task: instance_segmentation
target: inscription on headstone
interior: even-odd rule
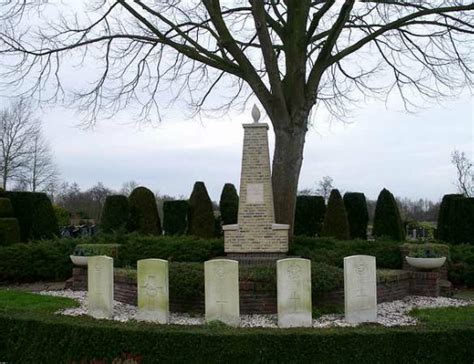
[[[264,202],[264,187],[263,183],[251,183],[247,184],[247,203],[250,204],[263,204]]]
[[[217,259],[205,262],[205,309],[206,321],[208,322],[217,320],[232,326],[238,326],[240,322],[239,295],[238,268],[238,262],[233,260],[223,259]]]
[[[377,322],[377,294],[376,271],[376,258],[371,256],[358,255],[344,258],[344,281],[345,303],[345,311],[346,321],[352,323],[373,322]]]
[[[88,314],[96,318],[110,318],[113,314],[113,289],[114,285],[113,274],[113,258],[105,256],[92,256],[88,258]]]
[[[168,263],[166,260],[156,259],[144,259],[137,262],[137,278],[138,310],[138,319],[142,320],[158,322],[164,324],[169,322],[169,290]]]
[[[277,279],[278,313],[278,323],[280,327],[312,327],[312,322],[311,282],[311,261],[306,259],[296,258],[289,258],[277,261]]]

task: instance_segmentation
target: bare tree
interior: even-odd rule
[[[325,176],[318,182],[318,186],[316,190],[316,194],[324,197],[325,201],[327,202],[332,189],[334,188],[333,185],[333,180],[334,179],[329,176]]]
[[[34,118],[31,104],[22,98],[15,102],[10,107],[0,111],[0,170],[2,181],[2,186],[5,190],[9,181],[23,181],[25,171],[29,165],[29,159],[32,155],[31,146],[31,142],[39,132],[39,122]]]
[[[128,197],[135,188],[139,187],[139,183],[133,180],[129,180],[131,181],[124,182],[120,191],[119,192],[119,193]]]
[[[59,172],[54,162],[52,152],[49,144],[42,134],[40,129],[35,136],[32,137],[30,155],[23,174],[24,180],[32,192],[40,191],[44,192],[49,191],[56,185],[59,176]]]
[[[458,189],[459,193],[463,194],[467,197],[474,197],[474,173],[473,164],[471,160],[462,152],[455,150],[451,155],[451,163],[456,167],[457,176],[455,184]]]
[[[130,0],[99,1],[87,18],[82,9],[70,8],[71,16],[50,18],[35,30],[28,17],[34,15],[36,21],[38,10],[43,10],[47,17],[47,5],[42,2],[6,1],[0,11],[6,24],[0,35],[0,51],[11,72],[4,75],[13,83],[23,80],[26,75],[33,75],[36,80],[29,91],[34,92],[52,86],[53,93],[48,96],[53,101],[66,95],[61,78],[64,57],[83,60],[92,52],[98,57],[94,65],[101,73],[91,88],[86,88],[76,93],[80,108],[90,111],[90,121],[94,122],[99,113],[113,114],[137,101],[146,117],[152,110],[159,113],[157,93],[163,91],[189,103],[197,111],[221,107],[225,111],[232,105],[243,106],[252,93],[257,97],[273,125],[275,133],[275,146],[272,177],[276,220],[282,223],[293,223],[298,181],[303,159],[305,137],[310,122],[318,121],[318,106],[322,106],[338,118],[347,115],[350,106],[368,97],[400,98],[408,110],[427,101],[455,94],[466,86],[472,86],[473,2],[466,0],[359,0],[252,0],[248,1],[216,0],[176,0],[172,1]],[[218,92],[218,104],[209,96]],[[22,19],[26,20],[28,27],[21,27]]]

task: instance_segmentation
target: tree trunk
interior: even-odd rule
[[[282,223],[291,225],[290,234],[290,239],[292,239],[298,182],[303,159],[303,152],[305,140],[305,135],[307,130],[305,126],[301,126],[290,129],[275,129],[275,148],[273,160],[272,179],[276,223]]]

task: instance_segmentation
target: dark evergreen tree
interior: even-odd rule
[[[18,223],[20,228],[20,240],[27,243],[29,240],[50,239],[59,236],[59,229],[56,217],[50,200],[46,194],[33,192],[8,192],[0,192],[0,197],[5,197],[9,199],[13,208],[14,217],[18,219]]]
[[[124,230],[127,225],[129,217],[129,206],[128,201],[126,196],[120,195],[111,195],[106,197],[102,214],[100,227],[102,232],[109,233],[116,231]]]
[[[138,187],[133,190],[128,199],[130,208],[129,231],[136,231],[142,234],[149,235],[162,235],[162,229],[155,196],[152,191],[145,187]]]
[[[347,214],[349,224],[350,234],[351,239],[360,239],[367,240],[367,229],[369,217],[366,199],[364,193],[348,192],[344,194],[343,199]]]
[[[453,200],[453,222],[450,228],[451,233],[452,237],[452,243],[459,244],[474,244],[474,198],[458,198]]]
[[[337,189],[333,189],[330,194],[327,207],[322,229],[322,236],[328,237],[332,237],[336,239],[343,240],[348,240],[350,237],[349,227],[346,210],[340,193]]]
[[[14,244],[20,242],[20,230],[19,225],[17,219],[13,217],[13,208],[9,199],[7,198],[0,198],[0,245],[9,245]]]
[[[234,185],[230,183],[226,183],[223,188],[220,198],[219,206],[220,210],[221,218],[222,225],[237,224],[239,201],[239,197],[237,193],[236,189]]]
[[[164,201],[163,208],[163,229],[166,235],[182,235],[186,233],[187,225],[188,202],[184,200],[173,200],[169,201]]]
[[[401,241],[405,240],[405,233],[402,224],[399,209],[395,199],[392,193],[386,189],[383,189],[380,193],[378,197],[375,210],[373,230],[373,235],[378,238],[382,237],[386,237],[396,241]]]
[[[212,203],[204,183],[202,182],[196,182],[188,202],[188,234],[204,238],[211,238],[214,236],[215,226],[215,221]]]
[[[453,237],[454,209],[454,200],[463,198],[463,195],[459,194],[445,194],[442,199],[439,210],[436,234],[436,238],[443,241],[448,242],[453,242]]]
[[[322,226],[326,210],[325,200],[322,196],[297,195],[294,229],[294,235],[302,235],[314,237],[321,234]]]

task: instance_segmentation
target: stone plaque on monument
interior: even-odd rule
[[[247,186],[247,204],[263,204],[264,202],[264,187],[263,183],[249,183]]]
[[[169,322],[169,290],[168,263],[166,260],[156,259],[145,259],[137,261],[137,286],[138,308],[138,314],[137,318],[140,320],[151,321],[165,324]]]
[[[283,328],[294,327],[312,327],[312,310],[311,287],[311,261],[307,259],[295,258],[277,260],[277,287],[278,309],[278,325]]]
[[[113,262],[113,258],[105,256],[92,256],[88,258],[88,314],[93,317],[98,318],[110,318],[113,314],[113,293],[114,285]]]
[[[205,262],[205,315],[207,323],[216,320],[232,326],[238,326],[240,322],[239,293],[238,268],[238,262],[233,260],[223,259],[216,259]]]
[[[372,256],[357,255],[344,258],[344,283],[345,313],[346,321],[352,323],[373,322],[377,322],[377,292],[376,269],[376,258]]]

